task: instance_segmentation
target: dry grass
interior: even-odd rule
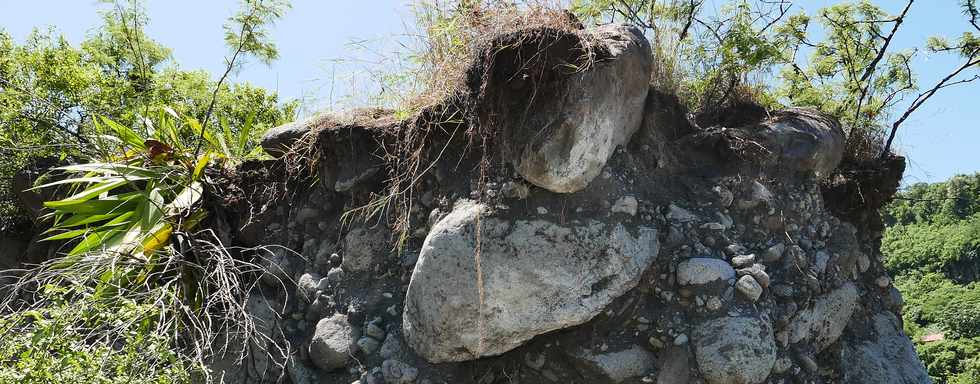
[[[239,366],[255,359],[265,359],[264,366],[282,373],[287,352],[270,330],[272,326],[255,317],[255,306],[249,304],[250,296],[258,294],[258,277],[266,272],[260,264],[243,260],[230,252],[254,254],[261,259],[265,249],[245,249],[226,246],[212,230],[207,230],[192,234],[181,235],[181,251],[168,247],[146,259],[107,252],[94,252],[78,258],[61,257],[50,260],[28,270],[4,271],[4,279],[7,283],[0,296],[0,312],[5,314],[41,311],[55,304],[46,292],[53,288],[75,293],[67,297],[82,309],[94,305],[120,311],[131,310],[133,303],[152,307],[148,317],[141,317],[143,338],[164,338],[182,362],[206,382],[218,381],[207,368],[210,362],[220,358],[231,359]],[[85,315],[71,321],[89,342],[118,350],[126,347],[126,341],[135,324],[117,322],[102,324],[98,318]],[[146,369],[154,373],[170,362],[158,361],[154,350],[141,351],[146,357]],[[12,330],[31,327],[28,323],[13,324]],[[282,313],[285,308],[268,308],[272,313]]]
[[[487,87],[492,80],[498,55],[521,50],[512,64],[522,73],[530,74],[530,83],[544,82],[546,77],[561,71],[546,52],[560,36],[576,36],[583,51],[577,58],[565,61],[567,74],[589,68],[595,56],[578,20],[557,1],[527,0],[510,3],[495,1],[450,1],[424,0],[414,4],[418,32],[413,34],[416,50],[410,54],[416,66],[410,69],[408,77],[415,86],[396,108],[395,115],[400,121],[379,140],[381,144],[378,155],[388,170],[384,191],[371,197],[366,204],[350,209],[344,216],[345,222],[386,218],[390,227],[400,234],[399,244],[406,239],[411,225],[409,216],[419,191],[419,184],[437,163],[451,153],[456,156],[476,155],[480,158],[477,184],[480,196],[491,170],[491,158],[500,150],[495,112],[480,107],[495,102]],[[309,169],[314,161],[315,133],[310,132],[310,140],[303,139],[288,157],[289,169]]]
[[[418,46],[416,54],[418,65],[417,74],[421,88],[416,96],[407,103],[415,109],[441,102],[463,90],[467,84],[467,71],[472,64],[479,59],[482,50],[490,44],[494,38],[532,27],[545,28],[573,33],[579,30],[580,26],[572,15],[565,11],[560,1],[550,0],[523,0],[511,3],[498,1],[459,1],[421,0],[415,4],[414,9],[419,32],[416,36]]]

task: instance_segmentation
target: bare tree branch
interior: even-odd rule
[[[938,82],[937,84],[927,91],[918,95],[906,111],[902,114],[900,118],[893,123],[887,140],[881,155],[883,157],[887,156],[898,129],[903,122],[914,112],[919,108],[940,89],[957,84],[961,84],[975,80],[980,76],[975,76],[969,80],[949,82],[967,68],[980,64],[980,59],[976,58],[980,51],[974,51],[966,62]]]
[[[905,18],[914,0],[909,0],[899,17],[894,19],[894,23],[889,34],[884,40],[883,44],[876,54],[876,56],[865,70],[864,74],[860,78],[859,82],[865,82],[872,74],[874,72],[877,65],[884,56],[892,40]]]
[[[698,1],[694,0],[690,0],[690,4],[688,9],[687,18],[685,23],[681,30],[679,36],[678,41],[681,41],[685,39],[687,35],[689,30],[693,23],[698,10],[703,3],[703,0]]]
[[[217,97],[223,83],[234,69],[236,62],[240,55],[244,52],[247,39],[246,38],[247,34],[251,33],[252,26],[251,21],[255,16],[256,9],[254,6],[248,15],[244,19],[239,34],[238,45],[231,58],[226,60],[226,68],[216,85],[212,93],[208,108],[202,121],[201,130],[195,150],[195,157],[198,155],[203,144],[204,138],[204,134],[206,130],[217,100]]]

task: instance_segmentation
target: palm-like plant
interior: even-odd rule
[[[21,275],[0,305],[16,314],[64,312],[50,310],[66,300],[75,301],[82,307],[116,308],[120,310],[138,305],[154,309],[116,325],[94,328],[86,339],[104,340],[110,350],[121,342],[110,334],[146,333],[140,340],[165,339],[181,359],[153,363],[162,368],[153,374],[163,372],[174,364],[186,365],[207,376],[203,363],[217,354],[226,355],[228,342],[245,341],[244,345],[271,345],[256,328],[246,304],[260,268],[255,264],[232,255],[213,232],[200,225],[207,215],[201,198],[208,180],[204,170],[209,166],[228,166],[259,153],[261,148],[255,145],[250,122],[234,132],[222,121],[220,133],[205,129],[194,118],[185,118],[166,108],[155,119],[142,121],[143,136],[132,128],[103,117],[96,118],[93,141],[100,150],[89,162],[56,168],[53,176],[62,178],[35,188],[58,188],[67,197],[44,203],[51,226],[44,240],[67,243],[64,254]],[[0,323],[0,333],[9,332],[25,334],[41,332],[30,316],[13,316]],[[89,315],[79,314],[69,322],[84,330],[94,322]],[[205,141],[199,154],[194,139],[199,137]],[[4,345],[0,340],[0,360],[5,360]],[[246,349],[231,351],[244,358]],[[215,340],[224,340],[225,344],[214,349]],[[163,358],[152,354],[145,357],[148,361]]]
[[[252,119],[248,119],[236,137],[225,120],[221,120],[222,131],[217,134],[205,129],[193,118],[182,118],[170,108],[160,111],[156,124],[143,122],[149,137],[144,138],[131,128],[104,117],[96,118],[95,127],[102,148],[116,149],[102,154],[103,159],[88,163],[61,167],[54,170],[67,173],[70,177],[34,187],[38,189],[67,185],[71,193],[68,197],[43,204],[52,211],[47,215],[54,220],[46,240],[80,240],[66,253],[70,258],[90,252],[107,252],[138,257],[148,257],[168,244],[172,232],[193,230],[206,214],[205,210],[195,210],[203,193],[202,178],[205,167],[213,160],[225,164],[261,155],[261,148],[252,142]],[[195,154],[185,139],[188,132],[203,138],[207,144],[201,154]]]

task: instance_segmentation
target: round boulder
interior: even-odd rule
[[[321,319],[317,324],[309,349],[309,357],[317,367],[325,371],[331,371],[346,366],[350,353],[350,349],[352,342],[352,330],[345,315],[337,314],[332,317]]]
[[[771,371],[776,359],[776,349],[772,330],[769,323],[752,317],[722,317],[708,320],[698,325],[693,331],[693,342],[696,360],[701,373],[709,384],[755,384],[764,382]]]

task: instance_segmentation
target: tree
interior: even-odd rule
[[[16,43],[10,35],[0,30],[0,152],[0,217],[9,222],[24,215],[17,212],[11,181],[14,173],[39,159],[52,158],[72,159],[97,149],[89,146],[93,117],[98,115],[129,123],[143,134],[149,128],[139,123],[166,107],[205,122],[206,129],[222,131],[222,121],[233,133],[249,119],[254,120],[251,144],[267,129],[294,119],[297,101],[281,102],[275,93],[246,83],[228,84],[229,77],[246,56],[256,57],[265,63],[277,58],[276,46],[269,41],[265,28],[288,8],[288,2],[248,0],[227,25],[227,41],[235,53],[227,59],[227,70],[219,80],[213,80],[205,71],[185,71],[173,60],[169,49],[149,38],[144,31],[148,18],[140,2],[111,3],[111,8],[102,12],[103,24],[76,48],[52,29],[36,30],[21,44]]]
[[[848,157],[866,159],[888,155],[894,137],[903,122],[940,90],[974,81],[980,76],[974,73],[980,66],[980,16],[976,0],[966,0],[961,5],[968,22],[968,30],[956,39],[939,36],[929,38],[920,49],[895,51],[891,43],[906,19],[914,16],[915,0],[905,1],[894,16],[868,0],[845,2],[822,9],[812,15],[801,13],[792,14],[792,0],[754,2],[735,0],[727,2],[715,13],[708,13],[701,0],[575,0],[572,8],[583,18],[596,22],[628,22],[643,28],[652,40],[657,63],[668,63],[654,75],[654,83],[684,96],[694,111],[710,110],[713,106],[739,99],[748,99],[768,107],[809,106],[837,116],[848,130]],[[962,62],[920,93],[910,62],[921,50],[936,54],[957,54]],[[819,33],[812,32],[812,24],[820,24]]]
[[[917,184],[900,193],[882,212],[888,227],[881,242],[886,269],[895,277],[896,287],[902,292],[905,302],[902,314],[906,330],[916,343],[917,349],[930,374],[936,383],[972,383],[980,379],[980,361],[976,357],[980,347],[980,246],[980,174],[956,176],[944,182],[931,184]],[[920,336],[939,332],[944,333],[944,341],[923,343]]]

